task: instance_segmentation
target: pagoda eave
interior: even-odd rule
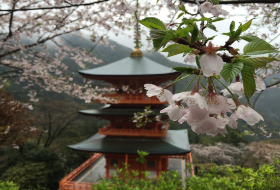
[[[190,152],[190,147],[188,143],[184,139],[188,139],[188,135],[187,130],[167,130],[166,136],[162,138],[153,139],[141,138],[136,138],[130,137],[132,138],[114,137],[107,137],[104,135],[96,134],[86,140],[74,145],[68,145],[69,148],[74,150],[87,152],[110,153],[133,154],[137,154],[137,150],[145,151],[152,155],[178,155],[182,154],[183,155]]]
[[[83,110],[79,110],[79,114],[80,113],[84,115],[93,116],[126,116],[133,117],[134,115],[134,113],[141,112],[143,112],[143,108],[137,108],[139,109],[131,108],[133,109],[127,108],[126,110],[122,110],[117,108],[111,108],[109,109],[101,109]],[[160,110],[152,110],[155,112],[148,115],[152,117],[153,117],[157,115],[161,115],[159,113]]]
[[[165,73],[159,74],[139,75],[106,75],[92,74],[88,74],[84,73],[81,71],[79,71],[79,75],[80,74],[85,78],[89,79],[106,81],[106,82],[114,84],[119,83],[123,85],[125,85],[129,84],[129,81],[140,80],[141,80],[143,84],[146,83],[151,83],[151,81],[156,85],[160,84],[168,80],[175,80],[173,79],[177,77],[181,74],[179,72]]]

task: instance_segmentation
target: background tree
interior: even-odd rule
[[[72,71],[67,70],[67,65],[63,61],[66,55],[70,55],[70,59],[74,60],[81,68],[85,68],[85,63],[97,64],[102,61],[98,59],[90,53],[95,45],[90,49],[81,49],[65,45],[60,37],[66,34],[71,33],[77,35],[82,35],[81,30],[85,30],[91,33],[91,39],[100,43],[107,44],[105,39],[107,31],[112,31],[118,33],[126,28],[130,28],[134,22],[131,16],[133,9],[128,3],[121,0],[102,0],[98,1],[88,0],[72,0],[66,1],[62,0],[48,1],[44,1],[30,0],[32,1],[18,0],[9,1],[7,0],[1,0],[0,9],[0,26],[1,30],[0,37],[0,65],[3,66],[0,76],[2,85],[6,84],[7,79],[12,79],[16,82],[20,82],[25,86],[38,86],[45,90],[49,90],[60,93],[61,92],[83,99],[89,102],[93,98],[101,98],[96,92],[94,88],[90,88],[89,84],[80,84],[72,82]],[[153,6],[148,2],[138,9],[138,13],[146,14],[148,10],[153,10]],[[54,46],[58,49],[52,59],[47,50],[50,45]],[[35,101],[36,92],[32,91],[29,93],[31,100]]]
[[[10,95],[5,92],[1,91],[0,92],[0,147],[4,145],[12,146],[17,147],[23,143],[28,139],[32,138],[37,132],[35,127],[33,125],[33,119],[29,119],[28,113],[27,110],[26,105],[14,100]]]

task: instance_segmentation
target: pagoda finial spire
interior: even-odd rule
[[[136,23],[134,27],[134,38],[135,48],[133,52],[131,52],[131,57],[142,57],[143,55],[142,51],[140,49],[140,35],[141,37],[140,30],[140,26],[138,21],[136,21]],[[136,0],[136,12],[137,10],[139,5],[138,0]]]

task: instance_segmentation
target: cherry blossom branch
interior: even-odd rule
[[[260,96],[265,90],[264,90],[260,91],[260,92],[257,96],[252,107],[253,108],[254,108],[257,101]],[[268,85],[266,85],[266,88],[269,88],[278,84],[280,84],[280,80],[272,84]]]
[[[252,0],[243,0],[235,1],[237,0],[230,1],[232,0],[228,0],[224,1],[220,1],[219,4],[240,4],[240,3],[244,4],[248,3],[252,3]],[[271,4],[279,3],[279,1],[275,0],[255,0],[254,3],[258,3]],[[195,4],[197,3],[192,0],[182,0],[182,1],[188,3]]]
[[[217,78],[215,78],[218,82],[224,86],[229,92],[231,94],[232,98],[234,101],[237,100],[236,96],[232,93],[230,89],[221,81]]]
[[[203,30],[206,28],[204,24],[204,22],[203,20],[200,24],[200,32],[202,35],[204,39],[203,42],[203,44],[204,46],[207,41],[207,37],[204,35]],[[203,13],[201,13],[200,9],[199,11],[200,2],[199,4],[198,0],[194,0],[198,7],[198,13],[199,13],[201,17],[205,17]]]
[[[188,91],[189,88],[197,76],[196,74],[194,77],[188,85],[186,89],[184,90],[187,91]]]
[[[89,2],[91,3],[77,4],[73,4],[65,6],[60,6],[44,7],[29,8],[13,9],[15,8],[11,9],[0,9],[0,11],[16,12],[17,11],[26,11],[41,10],[45,10],[62,9],[75,7],[88,6],[108,1],[110,0],[99,0],[101,1]]]

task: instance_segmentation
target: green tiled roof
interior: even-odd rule
[[[124,76],[139,75],[157,75],[175,73],[177,72],[173,71],[172,72],[172,68],[167,67],[153,61],[145,57],[128,57],[123,59],[122,59],[104,66],[99,67],[92,69],[84,70],[80,70],[79,72],[80,74],[104,76],[116,76],[120,75]]]
[[[68,147],[74,150],[85,151],[89,152],[110,153],[126,153],[137,154],[137,150],[149,152],[149,154],[174,155],[190,153],[190,149],[188,137],[188,133],[186,129],[183,130],[167,130],[166,136],[162,138],[157,139],[141,138],[133,138],[113,137],[109,137],[102,135],[96,134],[86,140],[74,145],[69,145]]]
[[[144,110],[144,108],[111,108],[110,105],[107,105],[99,109],[85,110],[79,110],[79,113],[86,115],[97,116],[104,116],[108,115],[117,116],[134,116],[134,113],[141,112],[145,111]],[[150,116],[162,115],[159,113],[161,109],[163,109],[164,108],[158,109],[154,109],[153,107],[153,113],[150,114]]]

